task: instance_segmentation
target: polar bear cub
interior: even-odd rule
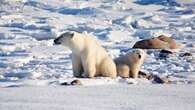
[[[116,64],[118,76],[120,76],[126,78],[130,77],[135,78],[139,77],[138,76],[139,71],[146,57],[146,52],[145,54],[144,50],[140,49],[136,49],[132,50],[128,52],[126,52],[128,53],[124,55],[119,57],[114,60]]]
[[[72,52],[72,57],[73,73],[75,77],[85,77],[92,78],[96,76],[100,76],[109,77],[115,78],[117,76],[116,67],[115,63],[114,62],[103,47],[99,44],[99,42],[94,39],[94,38],[87,34],[75,32],[68,32],[64,33],[54,40],[55,45],[56,44],[60,44],[69,47]]]

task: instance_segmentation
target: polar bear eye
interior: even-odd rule
[[[70,36],[72,39],[74,35],[74,33],[71,33]]]

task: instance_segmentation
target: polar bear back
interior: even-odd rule
[[[85,49],[83,50],[87,51],[83,53],[87,54],[91,54],[94,55],[89,57],[94,57],[95,58],[97,62],[96,61],[97,65],[100,64],[103,59],[106,59],[104,58],[109,56],[108,55],[106,51],[103,47],[101,47],[100,43],[95,39],[88,35],[84,35],[86,36],[83,36],[84,42],[85,46],[84,44],[85,48],[84,46]]]

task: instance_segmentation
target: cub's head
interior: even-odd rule
[[[131,50],[126,54],[129,60],[133,62],[143,61],[142,62],[145,60],[146,56],[146,54],[144,50],[140,49],[134,49],[132,50]]]
[[[65,45],[65,46],[70,45],[68,44],[72,41],[70,40],[73,40],[74,33],[72,32],[67,32],[62,34],[54,40],[54,44],[58,44]]]

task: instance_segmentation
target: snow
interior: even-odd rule
[[[127,31],[110,31],[108,35],[106,36],[108,36],[108,40],[116,42],[120,42],[124,41],[128,39],[132,39],[128,36],[132,35]]]
[[[142,85],[135,85],[131,86],[127,85],[105,85],[103,86],[73,86],[75,87],[69,86],[65,87],[61,86],[43,87],[42,86],[36,87],[19,87],[5,88],[1,89],[0,94],[1,99],[0,102],[0,106],[2,110],[11,110],[9,109],[20,110],[33,109],[40,110],[44,109],[49,110],[62,110],[66,109],[71,110],[114,110],[156,110],[193,110],[195,106],[194,104],[195,100],[194,89],[194,85],[146,85],[148,86]]]
[[[195,4],[193,0],[89,0],[11,0],[2,0],[0,6],[0,90],[0,106],[1,110],[12,109],[39,109],[66,109],[88,109],[87,106],[95,105],[93,109],[131,109],[135,110],[138,109],[149,110],[153,109],[168,110],[179,110],[186,109],[193,110],[194,106],[194,101],[195,63],[195,35],[195,13]],[[150,80],[142,78],[132,79],[125,79],[118,77],[115,79],[98,77],[92,79],[84,78],[80,78],[82,86],[72,86],[64,87],[59,84],[66,82],[69,83],[77,78],[73,77],[71,61],[70,57],[71,51],[66,47],[53,45],[53,40],[62,33],[68,31],[75,31],[88,33],[99,41],[113,59],[129,51],[136,41],[149,38],[156,37],[162,34],[173,37],[181,46],[182,48],[174,50],[173,54],[167,59],[158,59],[160,50],[147,50],[147,58],[141,69],[144,73],[168,77],[172,84],[159,85]],[[191,53],[192,56],[179,57],[185,53]],[[100,103],[97,102],[100,97],[101,97]],[[88,103],[84,106],[81,106],[85,103]],[[107,94],[110,92],[114,94]],[[109,99],[102,99],[106,97]],[[83,103],[81,99],[85,100]]]

